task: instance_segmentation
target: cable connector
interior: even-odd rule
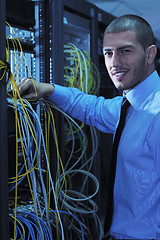
[[[6,68],[6,72],[8,73],[8,77],[7,82],[8,83],[11,73],[11,70],[9,62],[5,62]]]

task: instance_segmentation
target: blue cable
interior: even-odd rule
[[[26,163],[28,159],[30,154],[33,141],[33,137],[31,137],[31,143],[30,148],[28,154],[26,158]],[[9,193],[10,192],[15,188],[15,183],[12,183],[12,184],[9,189]],[[18,177],[20,175],[25,166],[25,162],[18,173]],[[26,176],[22,177],[18,182],[17,185],[19,185],[23,180]],[[30,170],[30,168],[32,165],[32,164],[31,162],[31,166],[30,166],[28,170]]]
[[[62,213],[70,215],[75,218],[78,222],[80,226],[82,234],[82,240],[84,240],[84,233],[82,225],[78,218],[74,215],[72,213],[63,211],[59,211],[59,213]],[[55,213],[57,212],[53,210],[49,212],[53,213],[51,212]]]
[[[28,109],[27,109],[30,114],[31,114],[34,119],[36,123],[36,126],[37,132],[36,132],[34,127],[34,130],[36,134],[36,139],[40,140],[39,139],[37,136],[39,136],[39,128],[37,127],[38,125],[37,121],[32,112]],[[26,163],[28,159],[33,145],[33,136],[31,136],[31,141],[30,148],[27,155],[26,159]],[[18,104],[18,108],[17,110],[23,114],[25,113],[22,111],[21,105]],[[15,184],[14,183],[10,186],[9,191],[9,192],[13,190],[15,188]],[[18,177],[24,168],[25,166],[25,163],[24,163],[18,174]],[[23,178],[18,181],[18,185],[21,183],[26,176],[23,177]],[[30,169],[32,165],[32,162],[31,165],[28,170],[30,171]],[[30,124],[30,121],[28,117],[27,117],[29,122]],[[34,160],[35,156],[35,154],[33,158]],[[31,124],[30,125],[32,128]],[[36,152],[35,153],[36,155]]]
[[[33,222],[27,218],[27,220],[26,217],[24,218],[21,216],[17,216],[17,220],[18,219],[20,218],[22,222],[22,219],[24,223],[25,221],[26,226],[27,226],[30,233],[31,235],[32,233],[33,240],[36,239],[35,235],[36,234],[32,232],[34,231],[32,226],[34,226],[36,229],[40,237],[42,237],[41,234],[41,232],[38,226]],[[20,213],[26,215],[26,213],[24,212],[22,212]],[[27,213],[27,217],[28,217],[29,213]],[[42,240],[44,239],[42,238],[41,238]]]
[[[41,225],[41,226],[45,233],[45,237],[48,237],[44,239],[50,240],[49,239],[53,240],[52,239],[52,236],[48,227],[46,223],[47,222],[44,222],[42,218],[39,217],[39,218]],[[36,216],[34,214],[30,213],[30,217],[31,217],[36,220],[37,220]],[[38,224],[38,221],[37,222]]]
[[[28,228],[29,232],[28,236],[28,240],[30,240],[30,238],[29,238],[31,235],[32,239],[36,239],[34,230],[32,226],[33,225],[31,225],[29,220],[21,216],[17,216],[17,218],[21,223],[21,225],[23,221]]]
[[[16,223],[16,236],[15,236],[17,240],[18,234],[19,232],[21,239],[23,236],[23,234],[20,229],[18,225]],[[14,226],[14,219],[9,216],[9,220],[13,223]]]

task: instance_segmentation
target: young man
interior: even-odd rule
[[[113,219],[109,234],[112,235],[108,239],[160,239],[160,146],[160,80],[155,68],[154,62],[157,50],[154,41],[154,37],[150,25],[143,19],[138,16],[132,15],[124,15],[111,23],[107,28],[104,35],[103,48],[106,67],[113,82],[117,88],[123,90],[125,96],[131,104],[128,109],[125,125],[121,137],[118,148],[116,172],[114,187],[114,206]],[[112,99],[106,99],[86,94],[77,89],[35,82],[35,85],[37,89],[38,97],[47,97],[61,108],[72,116],[88,124],[96,127],[101,131],[114,134],[118,125],[123,97],[119,96]],[[19,90],[22,97],[29,99],[33,99],[37,97],[31,79],[24,79],[19,85]]]

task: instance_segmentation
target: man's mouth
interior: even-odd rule
[[[112,74],[115,78],[116,77],[117,80],[121,80],[123,77],[124,79],[124,77],[127,73],[129,71],[113,71]]]

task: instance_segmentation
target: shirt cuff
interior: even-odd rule
[[[47,99],[52,102],[58,105],[61,103],[62,103],[63,96],[64,97],[66,97],[68,93],[68,91],[67,87],[62,86],[55,84],[53,84],[55,88],[54,91],[51,96],[50,95]]]

